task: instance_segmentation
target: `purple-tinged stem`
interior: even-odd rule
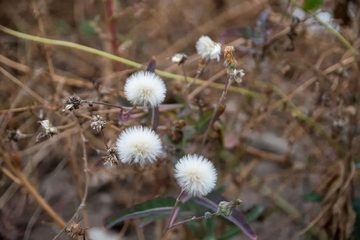
[[[118,56],[118,48],[119,44],[117,40],[116,33],[116,29],[115,22],[113,16],[113,0],[106,0],[106,12],[108,20],[108,25],[111,37],[111,42],[112,46],[113,54]],[[121,71],[123,70],[121,63],[117,63],[118,70]]]
[[[184,194],[185,191],[182,189],[177,198],[173,208],[166,227],[164,230],[164,233],[166,233],[175,220],[178,212],[180,210],[177,207],[181,199]]]
[[[216,115],[220,105],[225,98],[228,91],[230,84],[231,86],[232,81],[230,77],[226,79],[228,80],[227,81],[224,90],[215,108],[208,126],[202,140],[201,146],[204,146],[206,140],[210,130],[214,122],[215,118]]]
[[[178,222],[174,224],[172,224],[167,228],[170,229],[179,225],[184,224],[191,221],[205,219],[203,218],[208,218],[205,215],[203,216],[195,217],[195,216],[189,219]],[[218,213],[213,213],[209,216],[216,216],[217,214]]]

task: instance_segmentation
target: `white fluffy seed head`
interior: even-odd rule
[[[139,164],[142,166],[148,163],[153,163],[160,154],[162,149],[161,141],[158,135],[152,130],[146,127],[139,126],[135,126],[127,129],[122,132],[117,139],[116,146],[119,157],[122,163],[134,163]]]
[[[215,168],[213,164],[207,159],[202,156],[194,155],[186,155],[177,162],[175,166],[175,178],[178,184],[184,191],[193,196],[204,196],[211,192],[215,186],[217,178],[217,173]]]
[[[215,60],[219,61],[221,52],[221,45],[222,44],[213,42],[208,36],[202,36],[198,41],[197,40],[196,47],[198,54],[203,58],[201,59],[210,60]]]
[[[133,104],[136,105],[149,106],[153,107],[158,105],[164,101],[166,93],[166,87],[162,79],[154,73],[145,71],[141,71],[136,73],[135,73],[128,78],[125,84],[124,89],[126,98]]]

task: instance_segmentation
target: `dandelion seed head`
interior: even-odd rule
[[[139,126],[135,126],[127,129],[122,132],[118,138],[116,144],[118,155],[120,159],[123,163],[134,163],[139,164],[142,166],[148,163],[155,163],[156,159],[160,154],[162,149],[161,141],[158,135],[152,130],[146,127]]]
[[[211,60],[215,60],[215,58],[218,62],[220,59],[221,49],[221,45],[222,44],[213,42],[208,36],[203,36],[197,41],[196,45],[196,49],[198,53],[202,58],[202,59]]]
[[[179,186],[189,194],[193,196],[202,196],[206,195],[212,191],[215,186],[217,178],[216,170],[213,164],[207,159],[202,156],[196,155],[186,155],[177,162],[175,166],[175,178]]]
[[[171,57],[171,61],[174,63],[177,63],[179,65],[183,64],[187,59],[188,57],[186,54],[182,53],[176,53],[175,55]]]
[[[158,105],[164,101],[166,93],[166,87],[162,79],[158,76],[152,72],[148,72],[140,71],[130,76],[126,81],[124,89],[126,98],[133,104],[136,105],[149,106],[153,107]]]

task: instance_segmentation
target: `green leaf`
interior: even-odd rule
[[[303,200],[307,202],[320,202],[322,200],[321,196],[314,192],[309,192],[311,193],[308,193],[303,196]]]
[[[66,21],[62,19],[59,19],[55,21],[55,25],[57,30],[58,31],[62,34],[67,35],[69,35],[71,31],[71,27]]]
[[[356,169],[360,169],[360,159],[356,159],[354,160],[355,166]]]
[[[317,9],[322,6],[323,2],[323,0],[305,0],[304,3],[303,8],[305,11]]]
[[[109,229],[114,226],[126,220],[149,216],[154,215],[166,215],[166,216],[170,215],[176,200],[172,197],[159,197],[152,199],[139,204],[133,206],[124,210],[112,217],[105,221],[104,228]]]
[[[263,213],[265,209],[265,207],[261,205],[256,207],[244,217],[246,218],[246,219],[249,223],[255,220],[260,217]],[[220,240],[226,240],[231,238],[237,235],[242,232],[238,227],[233,227],[231,228],[218,238]]]
[[[211,119],[213,112],[209,111],[202,113],[198,122],[197,121],[195,126],[196,130],[202,133],[204,133],[206,130]]]
[[[230,216],[226,217],[227,216],[222,216],[233,223],[246,234],[249,238],[253,240],[257,239],[257,237],[253,230],[251,228],[244,216],[238,211],[235,209]],[[212,210],[214,212],[216,211],[218,207],[218,203],[221,201],[226,201],[228,200],[219,193],[215,191],[211,193],[206,197],[195,197],[196,202],[200,205]]]
[[[354,226],[353,235],[353,239],[360,239],[360,198],[355,198],[353,202],[353,208],[356,214],[356,220]]]
[[[82,22],[81,22],[79,27],[82,33],[84,33],[88,35],[96,35],[96,32],[91,24],[91,22],[89,21],[84,21]]]
[[[217,219],[219,218],[213,217],[209,219],[204,219],[204,224],[206,228],[208,237],[207,238],[211,239],[215,239],[215,234]]]
[[[104,228],[108,229],[126,220],[144,217],[143,226],[161,217],[166,217],[170,215],[176,200],[172,197],[158,197],[126,209],[105,221]],[[199,216],[205,213],[206,209],[208,209],[212,212],[216,211],[218,202],[227,200],[219,193],[217,192],[211,192],[207,198],[203,197],[193,197],[187,196],[182,203],[179,204],[180,210],[178,217],[182,219],[186,218],[190,218],[193,216]],[[205,236],[210,237],[215,237],[216,222],[218,219],[213,218],[202,221],[191,221],[185,224],[197,239]],[[252,239],[256,239],[256,236],[241,213],[236,210],[234,210],[231,216],[225,218],[235,224],[237,229],[240,229]]]
[[[186,224],[187,228],[189,229],[192,234],[194,238],[195,239],[201,239],[205,234],[202,227],[201,226],[201,222],[199,221],[191,221],[187,223]]]

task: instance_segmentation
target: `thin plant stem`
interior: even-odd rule
[[[139,106],[135,105],[131,107],[129,107],[125,108],[129,110],[123,113],[129,114],[132,113],[130,112],[138,108],[138,107]]]
[[[13,165],[13,162],[18,162],[21,160],[17,159],[11,160],[9,156],[4,154],[0,152],[0,155],[5,162],[13,171],[13,172],[19,180],[26,191],[32,196],[45,212],[47,212],[51,217],[58,225],[60,228],[64,227],[66,223],[65,222],[54,210],[47,202],[38,192],[36,189],[30,182],[21,170],[17,167]],[[21,156],[15,155],[14,154],[13,158],[16,158]]]
[[[218,111],[220,105],[225,98],[227,94],[227,93],[232,81],[230,77],[228,77],[225,87],[224,91],[223,91],[221,96],[215,108],[208,126],[202,140],[201,146],[204,146],[206,140],[208,136],[210,130],[215,120],[215,116],[217,115],[217,111]]]
[[[128,109],[129,109],[129,108],[118,105],[110,104],[111,103],[99,102],[95,101],[81,100],[82,103],[93,104],[97,104],[111,107],[116,108],[125,109],[123,108]]]
[[[40,10],[37,2],[35,1],[37,0],[32,0],[31,2],[35,17],[36,18],[38,23],[38,27],[40,32],[41,37],[46,37],[45,28],[43,22],[43,15]],[[52,59],[50,54],[51,50],[49,46],[48,45],[44,45],[45,55],[49,70],[50,76],[52,80],[52,85],[54,88],[56,87],[54,83],[56,82],[54,80],[55,72]],[[55,98],[57,101],[59,97],[56,93]]]
[[[18,85],[25,91],[30,94],[30,95],[38,101],[43,104],[47,103],[46,102],[42,97],[32,90],[27,86],[23,83],[8,72],[4,69],[5,68],[0,67],[0,72],[1,72],[12,81]]]
[[[181,225],[192,221],[199,220],[206,218],[205,214],[204,216],[195,217],[195,216],[189,219],[184,220],[176,223],[169,226],[168,229],[170,229],[179,225]],[[208,217],[217,216],[217,213],[211,213],[213,214],[209,215],[210,216]]]
[[[326,22],[322,21],[317,15],[310,11],[305,11],[309,14],[320,23],[324,26],[340,41],[354,56],[358,56],[359,54],[359,52],[343,37],[336,29]],[[299,8],[303,8],[294,0],[291,0],[292,5],[293,5]]]
[[[183,63],[181,64],[182,68],[182,73],[183,71],[184,79],[187,86],[188,82],[188,81],[185,68],[184,64]]]
[[[85,188],[83,197],[81,202],[77,210],[73,216],[57,235],[53,238],[53,240],[57,239],[66,228],[73,222],[74,222],[74,219],[78,217],[79,212],[86,206],[86,201],[88,193],[89,177],[88,161],[86,147],[85,142],[85,138],[83,134],[83,130],[80,125],[80,122],[79,124],[81,141],[81,145],[83,149],[83,159],[84,163],[85,181]]]
[[[100,50],[89,47],[79,44],[66,41],[49,39],[35,36],[19,32],[5,27],[0,24],[0,30],[8,34],[15,36],[19,38],[41,43],[51,45],[55,45],[79,50],[90,53],[110,59],[138,69],[144,68],[144,65],[138,63]],[[265,98],[264,95],[244,88],[236,87],[230,87],[229,91],[242,94],[256,98]],[[156,74],[162,77],[176,80],[185,81],[184,76],[163,71],[159,70],[155,70]],[[206,81],[195,78],[188,77],[188,80],[198,85],[204,84]],[[208,86],[218,89],[224,89],[224,84],[212,83]]]
[[[189,96],[190,90],[190,84],[188,84],[188,81],[186,72],[185,67],[183,62],[181,65],[184,78],[185,82],[185,86],[186,96],[185,95],[186,102],[189,108],[190,108],[190,104],[188,96]]]
[[[19,179],[9,170],[7,168],[0,166],[0,170],[7,176],[12,180],[19,185],[21,185],[21,183]]]
[[[191,85],[197,82],[195,81],[198,80],[198,79],[203,72],[207,65],[209,64],[210,60],[211,59],[208,59],[203,67],[199,70],[197,72],[196,76],[192,79],[191,83],[188,84],[188,88],[190,88]],[[187,81],[185,77],[186,82],[187,84]]]
[[[116,27],[115,22],[113,9],[114,5],[113,4],[113,0],[106,0],[105,5],[106,3],[106,11],[108,26],[111,37],[111,41],[112,49],[114,55],[118,55],[118,47],[119,45],[116,34]],[[122,66],[119,62],[117,65],[118,69],[118,71],[122,71]]]
[[[188,80],[185,67],[184,64],[184,63],[181,64],[182,68],[182,71],[184,76],[185,82],[185,98],[184,98],[186,103],[187,109],[188,110],[191,112],[192,107],[191,104],[189,96],[190,92],[190,84],[188,84]],[[188,114],[185,114],[185,121],[188,122],[189,115],[190,113]]]
[[[159,122],[159,106],[157,105],[158,106],[151,107],[151,113],[152,111],[151,120],[151,128],[155,131],[157,130]]]
[[[175,214],[177,207],[181,199],[185,192],[183,189],[182,189],[178,196],[174,205],[172,209],[172,211],[167,224],[165,230],[164,228],[164,233],[165,233],[169,230],[169,226],[171,226],[175,220],[177,214]]]
[[[105,146],[107,150],[108,149],[109,149],[108,145],[107,145],[104,133],[103,129],[101,132],[101,135]]]
[[[19,154],[12,154],[12,156],[10,156],[1,151],[0,152],[0,157],[6,164],[12,172],[17,178],[22,186],[29,194],[33,196],[33,197],[42,209],[49,214],[52,219],[57,223],[59,227],[61,227],[65,226],[65,222],[54,210],[40,194],[28,179],[27,177],[20,168],[20,164],[19,163],[21,162]],[[3,146],[4,145],[4,141],[0,138],[0,142]]]

